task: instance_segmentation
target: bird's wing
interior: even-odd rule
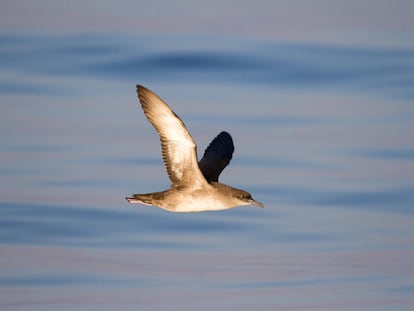
[[[165,166],[173,187],[199,187],[207,183],[198,166],[197,159],[196,144],[182,121],[170,108],[163,100],[150,90],[137,84],[137,93],[143,109],[146,116],[159,134],[162,148],[162,155]]]
[[[202,158],[199,163],[199,166],[205,178],[209,183],[214,182],[218,182],[219,175],[223,170],[229,163],[232,158],[232,155],[234,151],[234,147],[232,137],[228,133],[223,131],[215,137],[206,149]]]

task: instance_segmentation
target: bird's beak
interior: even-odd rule
[[[261,207],[262,209],[264,206],[264,204],[253,199],[251,199],[250,202],[250,204],[256,205]]]

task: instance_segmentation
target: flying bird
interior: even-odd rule
[[[254,200],[249,192],[232,187],[219,182],[219,175],[230,162],[234,149],[233,140],[229,133],[223,131],[214,138],[206,149],[202,158],[198,163],[196,144],[183,122],[163,100],[150,90],[141,85],[137,85],[138,96],[145,114],[160,136],[162,151],[162,157],[170,180],[172,184],[168,190],[144,194],[135,194],[126,198],[128,202],[154,206],[173,212],[196,212],[222,210],[233,208],[239,206],[252,204],[263,207],[262,203]]]

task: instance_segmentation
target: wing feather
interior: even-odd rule
[[[205,178],[209,183],[214,182],[218,182],[219,176],[224,169],[229,163],[232,158],[232,155],[234,151],[234,147],[232,138],[229,133],[223,131],[216,136],[205,150],[203,157],[199,162],[199,166]]]
[[[197,160],[196,144],[182,121],[166,103],[154,93],[150,90],[137,84],[137,93],[143,109],[146,116],[159,134],[162,148],[162,156],[169,177],[174,187],[199,187],[207,183],[199,168]]]

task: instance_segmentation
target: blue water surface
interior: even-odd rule
[[[44,35],[33,33],[1,33],[0,38],[0,306],[2,310],[235,310],[412,310],[414,301],[414,49],[305,44],[216,37],[115,35],[89,34]],[[177,214],[146,206],[128,204],[124,198],[130,194],[164,190],[170,185],[162,162],[158,136],[143,114],[135,92],[136,83],[145,85],[160,95],[184,121],[198,145],[199,155],[221,129],[232,133],[236,148],[231,164],[221,175],[222,182],[250,191],[265,207],[248,206],[220,212]]]

